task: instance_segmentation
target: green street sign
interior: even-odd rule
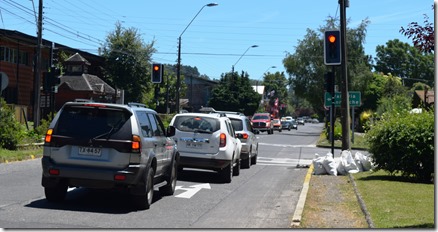
[[[361,92],[357,91],[349,91],[349,106],[352,107],[359,107],[361,104]],[[327,107],[331,107],[332,103],[331,101],[332,99],[331,93],[325,92],[325,102],[324,106]],[[335,107],[340,107],[341,103],[341,92],[335,92],[335,99],[334,103]]]

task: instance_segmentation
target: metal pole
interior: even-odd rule
[[[180,71],[181,53],[181,35],[178,39],[178,52],[177,69],[177,73],[176,88],[176,92],[175,107],[176,113],[180,113],[179,112],[180,103],[179,105],[180,93]]]
[[[38,32],[37,44],[37,48],[36,65],[34,83],[34,98],[33,113],[34,129],[35,129],[39,126],[40,120],[40,84],[41,62],[41,54],[42,32],[42,16],[43,0],[39,0],[38,20],[38,24],[37,28]]]
[[[341,68],[341,75],[342,79],[341,90],[341,111],[342,133],[342,150],[350,150],[351,146],[350,145],[350,119],[349,100],[348,87],[347,64],[347,57],[346,34],[346,7],[345,2],[348,0],[339,0],[340,6],[340,19],[341,27],[340,31],[341,35],[341,61],[342,59]]]

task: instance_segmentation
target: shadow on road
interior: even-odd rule
[[[131,199],[129,194],[127,191],[117,190],[100,190],[81,188],[77,188],[68,192],[66,198],[63,202],[57,203],[48,202],[45,198],[33,201],[24,207],[47,209],[87,212],[114,214],[126,214],[137,210]],[[161,198],[160,192],[156,190],[154,193],[153,203],[157,201]]]

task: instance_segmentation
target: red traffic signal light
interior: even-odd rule
[[[161,83],[164,71],[163,64],[154,63],[153,65],[152,63],[152,72],[151,79],[152,83]]]
[[[327,65],[340,65],[341,63],[341,48],[340,31],[338,30],[335,30],[331,31],[325,31],[324,38],[324,63]]]

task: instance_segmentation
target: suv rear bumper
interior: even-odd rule
[[[195,168],[205,169],[214,170],[219,170],[224,168],[230,164],[232,160],[214,159],[202,158],[192,157],[188,157],[180,156],[180,160],[179,165],[180,167]]]
[[[50,157],[43,156],[42,161],[43,174],[42,183],[42,187],[52,187],[58,183],[62,182],[68,186],[94,188],[112,188],[120,186],[126,186],[137,185],[147,166],[137,164],[128,166],[127,168],[121,170],[104,168],[89,167],[65,165],[59,165],[53,162]],[[51,175],[49,172],[50,169],[55,169],[59,170],[59,175]],[[115,180],[115,175],[121,175],[125,176],[125,180]]]

